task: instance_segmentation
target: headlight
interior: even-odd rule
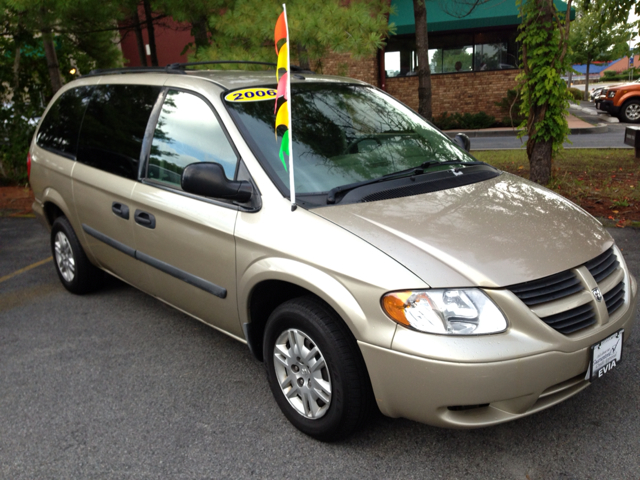
[[[434,289],[432,290],[391,292],[383,296],[382,301],[383,309],[392,319],[401,324],[422,332],[440,334],[465,335],[473,335],[503,332],[507,326],[506,318],[494,303],[480,289]]]
[[[616,94],[616,92],[615,91],[611,91],[608,93],[608,97],[610,98],[614,98]]]

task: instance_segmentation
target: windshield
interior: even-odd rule
[[[391,97],[371,87],[343,84],[311,83],[306,84],[296,83],[292,85],[292,128],[294,167],[296,192],[300,195],[327,192],[342,185],[374,179],[429,162],[441,162],[458,161],[462,163],[475,162],[474,158],[459,148],[433,126]],[[288,157],[283,164],[278,155],[283,132],[278,129],[276,142],[274,132],[275,118],[273,96],[267,101],[226,101],[229,110],[244,134],[251,148],[279,188],[286,194],[289,189]],[[238,96],[229,94],[224,98],[231,99]]]

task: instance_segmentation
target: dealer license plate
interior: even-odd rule
[[[620,364],[622,353],[622,343],[624,330],[622,329],[601,341],[591,346],[591,362],[585,379],[592,381],[601,377],[615,368]]]

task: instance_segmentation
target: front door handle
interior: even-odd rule
[[[156,221],[154,215],[140,210],[136,210],[134,216],[135,222],[140,225],[147,228],[154,229],[156,225]]]
[[[129,218],[130,213],[129,208],[127,205],[119,203],[120,202],[113,202],[112,205],[112,212],[118,216],[128,220]]]

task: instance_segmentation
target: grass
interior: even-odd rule
[[[640,160],[635,160],[633,149],[567,149],[560,152],[553,162],[552,171],[552,179],[547,187],[580,205],[594,215],[614,221],[619,226],[640,226]],[[529,165],[525,150],[488,151],[472,152],[475,157],[500,169],[527,178],[529,177]]]

